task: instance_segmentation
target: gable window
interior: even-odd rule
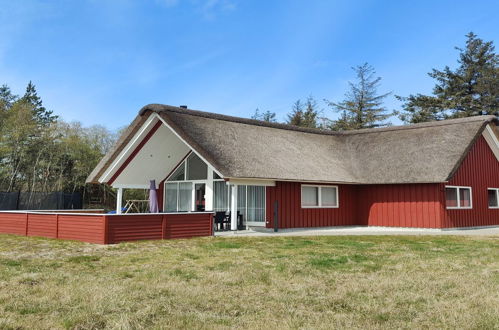
[[[207,175],[208,169],[207,164],[198,156],[194,153],[190,153],[192,154],[187,158],[186,162],[187,176],[187,180],[205,180],[207,179]]]
[[[175,172],[171,174],[167,181],[182,181],[207,180],[208,168],[207,164],[198,156],[194,153],[191,153],[178,167]]]
[[[338,208],[338,186],[325,186],[305,185],[301,185],[301,204],[302,208]]]
[[[471,187],[451,186],[446,186],[445,190],[446,200],[446,205],[447,209],[472,209],[472,194]]]
[[[499,188],[489,188],[488,191],[488,207],[493,209],[494,208],[499,208]]]

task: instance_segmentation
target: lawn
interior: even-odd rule
[[[499,238],[434,236],[412,237],[344,237],[207,238],[165,241],[151,241],[104,246],[74,242],[0,235],[0,328],[74,328],[83,329],[106,328],[329,328],[499,328]]]

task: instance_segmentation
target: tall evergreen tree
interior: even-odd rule
[[[259,108],[258,107],[255,111],[254,115],[251,116],[251,119],[259,120],[269,122],[276,122],[276,113],[272,112],[268,110],[264,112],[260,112]]]
[[[371,128],[389,125],[389,122],[385,122],[391,115],[383,105],[383,100],[392,93],[378,94],[378,89],[380,85],[381,77],[375,77],[376,72],[373,67],[367,63],[352,68],[355,72],[357,80],[355,83],[349,82],[350,89],[345,95],[345,99],[340,102],[325,101],[333,110],[341,114],[341,118],[337,121],[333,122],[331,129],[336,130],[345,130],[367,128]]]
[[[317,108],[317,103],[315,99],[311,96],[309,96],[306,101],[305,104],[305,109],[303,113],[303,122],[302,126],[307,127],[314,128],[318,127],[318,121],[319,111]]]
[[[315,99],[310,95],[304,103],[299,99],[293,104],[291,112],[287,116],[287,124],[304,127],[312,128],[316,128],[320,125],[318,124],[319,118],[319,111],[317,108],[317,103]]]
[[[11,108],[13,104],[16,100],[18,97],[12,93],[10,87],[4,84],[5,85],[0,86],[0,107],[3,109],[7,109]]]
[[[288,113],[287,118],[287,124],[298,126],[302,126],[303,124],[303,114],[304,112],[303,105],[301,101],[302,100],[298,100],[292,105],[292,109],[290,113]]]
[[[404,102],[400,118],[406,122],[412,123],[450,118],[466,117],[484,114],[493,114],[499,110],[499,55],[495,53],[495,48],[492,41],[486,42],[479,38],[471,31],[466,37],[466,44],[464,48],[455,47],[459,52],[458,66],[454,71],[447,66],[442,70],[433,69],[428,75],[436,80],[432,95],[430,96],[418,94],[405,97],[397,96],[398,99]]]
[[[54,122],[57,118],[57,116],[53,115],[53,111],[47,110],[43,105],[42,99],[38,96],[35,85],[30,81],[26,87],[26,91],[21,100],[33,106],[33,110],[34,116],[38,123],[42,125],[47,125]]]

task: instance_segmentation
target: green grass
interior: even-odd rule
[[[407,328],[461,328],[488,329],[499,328],[499,237],[403,236],[333,237],[204,238],[187,240],[151,241],[105,246],[74,242],[0,235],[0,329],[104,329],[177,328],[200,329],[225,328],[360,328],[364,329]]]

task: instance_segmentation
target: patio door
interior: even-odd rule
[[[238,188],[238,210],[243,216],[243,220],[245,225],[250,226],[265,226],[266,190],[264,186],[260,186],[240,185]]]

